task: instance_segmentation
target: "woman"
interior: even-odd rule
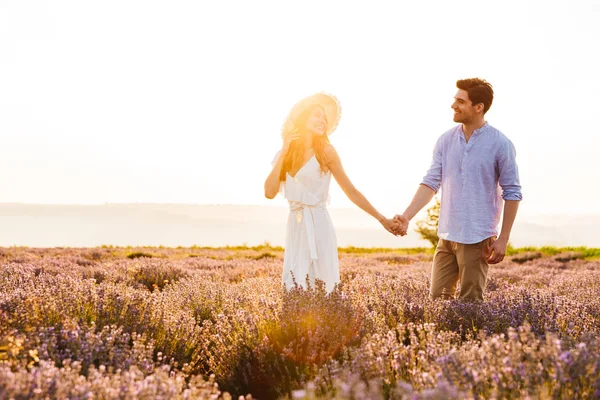
[[[336,235],[326,207],[329,196],[329,186],[332,175],[351,201],[376,219],[390,232],[396,235],[399,229],[392,220],[386,218],[376,210],[362,194],[355,188],[346,174],[336,150],[329,142],[329,136],[337,127],[342,112],[336,97],[319,92],[302,100],[293,107],[283,127],[283,146],[274,158],[272,170],[264,183],[265,197],[272,199],[282,190],[290,206],[290,214],[288,218],[282,281],[288,289],[294,286],[294,281],[304,288],[307,274],[312,287],[316,278],[325,282],[326,291],[331,292],[340,279]]]

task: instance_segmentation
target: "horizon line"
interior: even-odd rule
[[[16,205],[23,206],[72,206],[81,207],[87,206],[94,207],[92,206],[131,205],[137,205],[141,206],[148,205],[173,206],[221,207],[247,207],[268,208],[287,209],[288,207],[284,205],[246,204],[232,203],[198,203],[184,202],[180,203],[168,202],[108,202],[86,203],[48,203],[26,202],[0,202],[0,206],[12,206]],[[564,215],[583,216],[596,216],[600,217],[600,212],[566,212],[549,211],[545,212],[522,212],[521,215],[534,216]],[[329,206],[328,209],[341,210],[351,210],[360,211],[359,207],[343,207]]]

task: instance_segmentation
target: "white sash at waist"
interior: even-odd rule
[[[315,229],[314,227],[313,210],[318,209],[326,209],[324,204],[307,205],[294,201],[290,201],[290,211],[296,214],[296,219],[297,223],[304,223],[307,236],[311,260],[317,260],[318,258],[316,246]]]

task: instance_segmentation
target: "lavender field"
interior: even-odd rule
[[[0,248],[0,399],[227,399],[231,398],[378,399],[575,399],[600,398],[600,261],[584,253],[518,252],[490,270],[486,302],[479,304],[428,299],[428,282],[432,254],[428,251],[341,251],[342,285],[328,296],[321,287],[285,292],[280,285],[283,251],[266,246],[253,248],[204,249],[200,248],[126,248],[53,249]]]

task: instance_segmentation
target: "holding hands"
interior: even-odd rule
[[[396,215],[393,219],[383,218],[380,219],[380,222],[385,229],[391,233],[396,236],[401,235],[399,236],[404,236],[407,234],[408,224],[408,219],[401,215]]]
[[[407,234],[407,232],[409,224],[409,219],[402,214],[396,214],[393,219],[397,227],[399,233],[403,236]]]

